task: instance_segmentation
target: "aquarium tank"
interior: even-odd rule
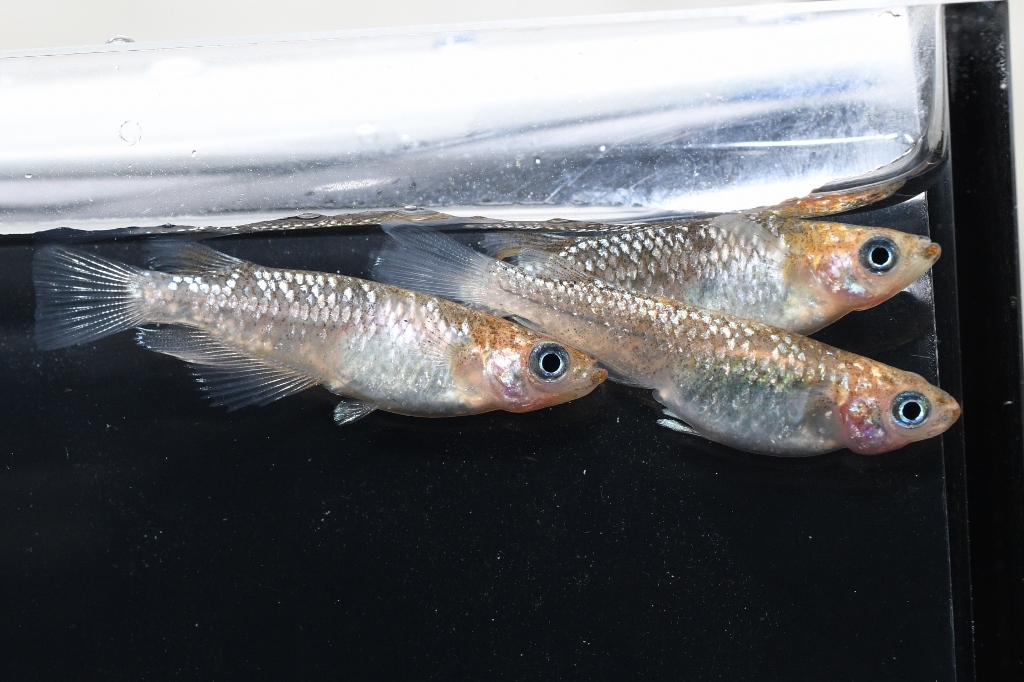
[[[0,52],[0,410],[0,508],[6,668],[12,679],[227,677],[386,679],[993,679],[1022,664],[1009,653],[1017,618],[1019,551],[993,538],[1020,537],[1020,524],[997,507],[1020,489],[1020,328],[1005,55],[1006,5],[866,0],[157,43],[117,41],[95,46]],[[474,284],[446,249],[486,268],[583,282],[585,296],[635,302],[642,313],[619,325],[581,307],[547,318],[557,286],[536,285],[518,305],[496,278]],[[761,378],[722,393],[694,359],[700,329],[713,335],[706,368],[728,356]],[[829,401],[805,388],[814,372],[782,373],[787,360],[820,351]],[[875,390],[834,377],[853,366],[895,390],[869,415]],[[837,306],[813,319],[774,315],[768,289],[788,306]],[[914,262],[906,281],[866,298],[877,277]],[[870,274],[835,277],[813,298],[809,278],[847,268]],[[880,424],[915,436],[864,445]],[[662,336],[686,340],[669,371]]]

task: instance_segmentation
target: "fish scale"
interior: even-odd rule
[[[432,403],[459,407],[462,396],[451,367],[417,351],[421,334],[437,334],[453,345],[473,343],[467,332],[471,314],[479,324],[480,316],[436,298],[421,301],[411,292],[342,276],[265,269],[258,266],[243,266],[236,270],[193,277],[152,272],[145,290],[146,301],[155,311],[152,322],[176,324],[186,323],[205,329],[215,329],[224,341],[253,352],[288,351],[276,360],[296,371],[313,376],[331,376],[334,366],[357,366],[360,371],[326,384],[331,391],[344,395],[361,394],[371,389],[389,397],[381,406],[401,404],[416,411],[411,401],[427,388],[448,387],[442,395],[431,395]]]
[[[800,336],[782,334],[776,328],[664,299],[649,298],[594,282],[561,281],[535,276],[502,264],[492,269],[493,303],[530,320],[563,340],[599,357],[615,374],[655,389],[657,398],[678,416],[720,442],[773,454],[798,454],[831,450],[847,445],[827,423],[839,420],[838,409],[817,411],[807,409],[806,402],[821,398],[838,407],[848,400],[852,389],[867,395],[888,395],[905,387],[923,384],[919,377]],[[598,333],[601,325],[613,333]]]
[[[539,234],[495,233],[484,238],[482,247],[497,258],[517,257],[517,264],[526,271],[572,277],[571,269],[586,277],[596,277],[611,285],[756,320],[799,333],[811,333],[851,311],[871,307],[896,294],[923,274],[938,257],[940,248],[925,238],[886,229],[749,214],[725,214],[712,218],[655,225],[625,227],[617,231],[595,235],[553,237]],[[879,268],[866,261],[876,246],[893,261]]]
[[[568,262],[581,265],[585,271],[614,286],[620,286],[654,295],[680,299],[714,309],[718,300],[727,295],[734,307],[745,308],[764,305],[783,298],[785,286],[780,271],[764,266],[771,247],[759,238],[716,229],[706,220],[686,225],[636,228],[610,235],[584,238],[558,251],[557,257]],[[740,281],[747,282],[758,281],[758,286],[736,286]]]
[[[535,328],[598,358],[616,380],[654,390],[655,397],[673,414],[706,438],[745,450],[777,455],[811,455],[847,447],[867,455],[882,452],[943,432],[959,416],[959,407],[951,396],[918,376],[762,323],[660,297],[653,297],[614,287],[601,280],[540,275],[488,257],[424,226],[392,225],[386,228],[392,240],[378,259],[375,274],[378,279],[514,315]],[[900,410],[913,402],[924,417],[916,423]]]
[[[42,250],[33,265],[37,291],[36,343],[52,349],[93,339],[122,329],[151,324],[174,326],[140,330],[139,339],[145,347],[192,362],[215,399],[230,407],[265,403],[319,383],[345,399],[334,415],[343,424],[377,409],[417,416],[450,416],[495,410],[525,411],[556,404],[587,394],[607,376],[594,360],[510,322],[436,297],[342,275],[268,268],[220,254],[201,245],[157,244],[154,262],[164,270],[144,270],[68,249]],[[557,355],[560,373],[551,377],[536,368],[534,354],[543,351]]]

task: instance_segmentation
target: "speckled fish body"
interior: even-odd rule
[[[543,233],[590,233],[613,232],[623,228],[624,224],[560,219],[511,221],[478,216],[458,217],[415,206],[407,206],[400,209],[375,209],[328,215],[307,212],[296,216],[236,225],[196,226],[170,224],[121,228],[92,232],[62,228],[42,233],[44,241],[55,242],[89,241],[91,237],[101,238],[143,236],[169,236],[182,235],[198,239],[230,235],[318,230],[381,225],[393,220],[454,224],[485,230],[533,231]],[[777,205],[743,212],[763,219],[820,217],[863,207],[890,197],[904,185],[903,179],[863,187],[812,194],[784,201]]]
[[[376,277],[512,314],[600,359],[618,380],[651,389],[668,410],[705,437],[744,450],[777,455],[812,455],[845,447],[864,454],[880,453],[943,432],[960,414],[954,398],[918,376],[767,325],[662,298],[644,296],[596,282],[534,275],[479,254],[441,235],[412,226],[396,225],[386,228],[395,240],[379,257]]]
[[[335,413],[339,422],[351,421],[375,408],[415,416],[456,416],[496,410],[527,411],[586,395],[607,375],[592,359],[512,323],[435,297],[342,275],[266,268],[198,246],[171,246],[156,259],[172,272],[138,269],[68,249],[50,249],[38,254],[35,265],[37,293],[37,342],[43,347],[57,347],[143,324],[175,325],[140,331],[141,344],[194,363],[216,400],[231,407],[264,403],[319,383],[346,399]],[[551,352],[562,363],[557,374],[534,375],[538,352]]]
[[[708,219],[631,227],[596,235],[547,238],[537,234],[495,233],[485,239],[485,248],[499,259],[516,254],[519,266],[532,273],[563,272],[567,266],[610,285],[728,313],[804,334],[818,330],[849,312],[872,307],[898,293],[924,273],[940,255],[940,247],[927,239],[889,229],[741,214],[726,214]]]

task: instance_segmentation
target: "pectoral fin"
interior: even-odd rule
[[[707,438],[685,423],[671,419],[667,419],[666,418],[656,420],[657,424],[674,431],[701,438],[707,440]]]
[[[334,419],[337,425],[340,426],[355,422],[376,410],[376,406],[359,400],[348,398],[343,398],[334,409]]]

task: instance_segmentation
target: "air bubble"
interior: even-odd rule
[[[600,153],[601,152],[605,152],[606,151],[606,147],[605,145],[601,145],[599,148]]]
[[[126,43],[132,43],[136,42],[130,37],[125,35],[115,35],[106,41],[107,44]]]
[[[27,179],[30,179],[34,176],[31,174],[26,174],[23,176]]]
[[[191,155],[192,158],[196,158],[197,156],[197,150],[192,150]]]
[[[296,216],[300,219],[305,220],[310,220],[315,219],[320,217],[320,214],[315,213],[311,212],[305,212]]]
[[[136,144],[141,138],[142,132],[141,127],[137,122],[130,120],[123,122],[120,128],[119,135],[120,138],[123,143],[129,146]]]

